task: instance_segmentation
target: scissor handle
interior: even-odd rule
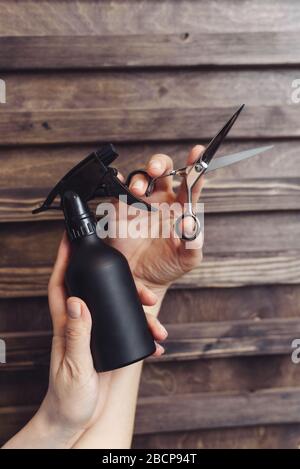
[[[201,227],[200,222],[197,216],[192,213],[184,213],[178,218],[177,219],[174,225],[175,230],[180,239],[187,241],[192,241],[196,239],[200,233],[201,231]],[[183,220],[187,218],[192,218],[194,223],[194,229],[192,233],[188,234],[184,232]]]
[[[128,174],[125,184],[129,187],[130,184],[132,179],[135,175],[140,174],[144,176],[147,179],[148,183],[147,189],[145,195],[148,196],[152,194],[154,186],[154,178],[153,178],[148,174],[146,170],[139,169],[133,171]]]

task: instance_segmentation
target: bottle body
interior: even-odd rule
[[[125,366],[140,360],[155,352],[155,344],[148,327],[144,311],[139,299],[130,268],[126,259],[119,251],[107,245],[94,233],[72,242],[72,252],[65,278],[68,293],[73,296],[77,296],[86,302],[92,317],[92,332],[91,347],[95,367],[97,371],[107,371]]]

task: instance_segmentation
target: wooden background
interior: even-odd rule
[[[8,103],[0,106],[0,335],[7,340],[8,362],[0,367],[0,441],[4,441],[28,419],[40,402],[47,386],[47,362],[51,334],[46,295],[46,286],[63,225],[56,212],[33,218],[31,211],[63,173],[103,141],[113,140],[121,153],[117,166],[125,173],[141,166],[150,155],[158,151],[173,155],[177,166],[182,164],[187,150],[195,143],[205,143],[242,102],[246,107],[221,153],[275,143],[275,150],[209,176],[203,196],[206,211],[204,260],[201,266],[181,280],[168,292],[161,315],[162,321],[169,325],[168,353],[159,361],[149,360],[144,367],[138,408],[134,446],[143,448],[296,447],[300,444],[300,366],[293,365],[290,357],[292,340],[300,337],[300,196],[300,106],[291,101],[293,79],[300,78],[300,4],[298,0],[161,0],[88,1],[0,0],[0,77],[6,81]]]

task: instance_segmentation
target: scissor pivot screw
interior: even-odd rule
[[[202,161],[197,164],[195,166],[196,171],[199,172],[204,169],[207,169],[208,165],[204,162]]]

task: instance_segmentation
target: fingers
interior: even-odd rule
[[[192,148],[192,149],[189,154],[187,160],[187,166],[194,164],[205,149],[205,147],[201,145],[197,145]],[[200,196],[204,183],[204,176],[201,176],[193,188],[193,196],[192,194],[193,203],[197,202]],[[180,187],[177,197],[177,201],[178,201],[182,204],[186,203],[187,201],[187,193],[185,183],[185,181],[183,181]]]
[[[156,154],[151,157],[148,163],[147,168],[147,173],[152,177],[156,177],[161,176],[170,172],[173,168],[173,162],[171,158],[167,155],[161,154]],[[136,196],[142,197],[145,193],[148,186],[149,180],[145,175],[141,174],[137,174],[132,177],[129,188]],[[155,189],[166,191],[172,191],[172,177],[167,177],[157,181],[155,185]]]
[[[158,299],[156,294],[154,293],[148,288],[140,281],[136,280],[135,282],[141,303],[145,306],[151,306],[155,305]]]
[[[166,339],[168,335],[168,333],[166,329],[165,328],[156,317],[149,313],[146,316],[148,324],[148,326],[153,336],[156,341],[162,341]],[[153,355],[153,356],[158,357],[162,355],[165,351],[164,347],[160,345],[160,344],[156,342],[156,350]]]
[[[72,297],[67,300],[67,312],[68,316],[65,328],[65,355],[64,359],[66,360],[72,371],[86,373],[93,370],[93,363],[90,346],[92,321],[90,313],[85,303],[80,298]]]
[[[64,279],[65,273],[68,263],[70,251],[69,242],[68,243],[66,232],[64,234],[59,247],[56,260],[54,266],[48,285],[48,298],[53,327],[54,336],[64,336],[64,326],[66,318],[66,294],[64,284]]]
[[[171,157],[167,155],[163,154],[154,154],[151,158],[147,166],[147,170],[148,174],[152,177],[157,177],[170,172],[173,168],[173,161]],[[161,190],[168,191],[172,191],[173,183],[173,179],[170,175],[169,177],[163,178],[157,181],[155,184],[156,189]]]
[[[59,246],[56,259],[52,273],[51,278],[50,276],[49,286],[53,287],[54,286],[61,286],[64,281],[64,277],[67,266],[70,253],[70,248],[66,232],[64,233]]]
[[[129,188],[136,196],[140,197],[144,195],[148,186],[148,179],[142,174],[137,174],[132,177],[129,187]]]

